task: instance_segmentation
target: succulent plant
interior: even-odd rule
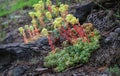
[[[66,17],[66,21],[68,22],[72,21],[71,20],[74,16],[72,14],[68,14]]]
[[[29,34],[30,38],[32,38],[32,34],[30,29],[28,25],[25,25],[25,28]]]
[[[77,18],[73,17],[70,22],[70,23],[74,25],[75,24],[77,24],[79,20]]]
[[[43,18],[45,16],[43,16],[41,11],[37,11],[35,14],[35,16],[39,19],[40,23],[42,26],[43,27],[44,27],[44,23]]]
[[[21,34],[22,36],[23,34],[23,39],[26,44],[28,41],[26,35],[24,31],[24,28],[23,27],[19,27],[18,29]]]
[[[86,32],[87,34],[88,32],[88,34],[92,32],[94,28],[93,25],[94,24],[89,23],[85,23],[82,25]]]
[[[53,5],[51,7],[53,13],[57,16],[59,15],[59,8],[57,6]]]
[[[34,40],[36,36],[38,36],[36,32],[38,32],[39,31],[36,24],[38,18],[39,21],[42,26],[41,35],[43,36],[47,36],[48,40],[50,46],[52,51],[45,57],[44,62],[45,60],[44,65],[47,67],[54,67],[55,69],[55,71],[60,72],[72,66],[76,65],[76,63],[84,63],[88,62],[91,55],[94,51],[100,47],[99,43],[100,35],[99,31],[95,29],[91,23],[85,24],[82,25],[84,26],[81,26],[78,19],[71,14],[68,14],[68,5],[64,4],[60,4],[60,7],[56,6],[57,5],[52,5],[52,4],[51,0],[47,0],[46,3],[42,0],[40,0],[37,4],[33,5],[35,12],[30,12],[29,14],[32,18],[32,22],[31,20],[32,25],[29,26],[27,25],[26,24],[24,28],[22,27],[21,27],[18,29],[21,34],[22,34],[24,38],[24,42],[27,43],[27,38],[30,34],[30,37],[33,37],[33,39],[28,39],[30,40]],[[53,29],[54,28],[51,33],[53,34],[49,34],[47,29],[45,28],[44,19],[47,17],[50,20],[55,17],[54,16],[55,14],[57,18],[53,22],[51,21],[53,25]],[[57,38],[61,39],[59,38],[63,37],[65,39],[63,43],[62,49],[57,50],[53,44],[54,44],[51,35],[54,36],[54,39]],[[25,31],[27,34],[28,31],[29,35],[26,36]],[[47,11],[45,7],[49,8],[47,9]],[[57,16],[60,15],[62,15],[59,17]],[[23,29],[25,28],[27,30],[25,30]],[[69,26],[72,25],[74,26]],[[45,15],[46,17],[44,17]],[[37,16],[37,20],[36,18]],[[45,5],[46,4],[46,7]],[[86,33],[87,32],[89,33]]]
[[[63,71],[68,68],[75,65],[77,63],[84,63],[88,62],[92,52],[93,52],[100,47],[99,43],[99,39],[100,39],[98,31],[96,31],[96,29],[93,31],[91,31],[95,33],[96,32],[95,36],[90,36],[90,43],[86,42],[82,42],[81,40],[83,39],[78,39],[77,43],[71,46],[69,46],[60,51],[55,53],[56,54],[50,54],[44,59],[46,59],[45,64],[45,66],[54,67],[55,67],[55,71],[59,72]],[[50,63],[48,62],[51,61]]]
[[[53,44],[53,41],[52,41],[50,36],[49,35],[47,36],[49,44],[52,50],[52,53],[55,53],[56,52],[55,48]]]
[[[32,36],[35,36],[36,34],[35,29],[33,25],[30,25],[29,27],[32,33]]]
[[[29,27],[32,32],[34,29],[34,28],[31,24],[30,27]]]
[[[51,0],[47,0],[46,2],[46,6],[51,6],[52,4]]]
[[[68,5],[64,4],[61,4],[59,10],[61,13],[66,13],[64,12],[68,11]]]
[[[42,36],[48,36],[48,32],[46,28],[43,28],[41,32]]]
[[[35,12],[29,12],[30,17],[31,17],[33,20],[35,16]]]
[[[19,27],[18,29],[21,35],[22,34],[24,33],[24,28],[23,27]]]
[[[34,24],[36,24],[36,20],[34,19],[32,19],[31,23]]]
[[[44,2],[41,0],[41,2],[40,0],[38,4],[34,4],[33,6],[35,11],[43,11],[44,9]]]
[[[63,21],[62,17],[59,17],[55,19],[53,23],[54,27],[54,29],[59,28],[62,26],[62,19]]]
[[[66,16],[66,20],[67,22],[72,24],[73,25],[78,23],[80,21],[78,19],[71,14],[69,14]]]
[[[25,25],[25,29],[28,30],[29,28],[29,26],[27,25]]]
[[[42,18],[42,13],[39,11],[38,10],[35,14],[35,16],[39,19],[41,16]]]
[[[50,12],[46,12],[46,16],[50,21],[52,18],[52,16]]]

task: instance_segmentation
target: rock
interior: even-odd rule
[[[109,37],[111,39],[108,39],[108,36],[105,40],[108,40],[106,44],[103,40],[105,39],[101,40],[102,45],[100,49],[99,49],[95,52],[93,54],[91,58],[91,62],[92,62],[97,65],[99,66],[100,65],[106,65],[107,64],[108,65],[115,64],[119,61],[120,57],[120,41],[116,39],[118,38],[117,37],[111,38]]]
[[[120,35],[118,38],[119,42],[120,40]]]
[[[2,52],[4,53],[0,54],[0,66],[1,68],[0,69],[4,68],[2,67],[8,64],[13,60],[15,60],[11,58],[13,57],[9,54],[11,53],[6,52],[8,53]],[[4,50],[3,49],[3,51],[4,51]]]
[[[113,76],[107,72],[89,72],[91,73],[84,72],[80,72],[82,73],[74,74],[72,75],[75,76]]]
[[[10,19],[17,19],[22,17],[23,16],[17,15],[10,15]]]
[[[117,33],[120,35],[120,27],[118,28],[116,28],[115,31]]]
[[[12,70],[11,76],[22,76],[25,72],[25,71],[29,69],[29,66],[16,66],[18,67],[14,67]]]
[[[13,30],[13,31],[8,33],[6,36],[0,43],[3,44],[16,43],[14,42],[18,43],[22,43],[23,42],[22,38],[19,33],[18,30],[19,29],[17,29]]]
[[[106,31],[111,30],[111,31],[115,29],[112,27],[116,27],[119,26],[118,22],[117,21],[113,15],[113,11],[111,11],[108,13],[109,12],[99,11],[99,12],[95,12],[90,14],[87,19],[86,22],[88,22],[93,23],[93,24],[95,27],[96,28],[102,33]]]
[[[39,54],[40,55],[44,54],[50,51],[50,47],[48,43],[47,37],[43,37],[39,39],[34,42],[28,44],[20,43],[12,43],[1,45],[0,46],[0,66],[3,66],[9,64],[14,61],[18,59],[21,60],[21,59],[26,61],[27,60],[31,59],[33,56],[34,54],[34,56]]]
[[[75,17],[79,18],[80,23],[83,24],[81,23],[85,22],[86,19],[89,14],[90,14],[91,10],[95,5],[95,3],[93,2],[91,2],[85,5],[80,6],[77,8],[75,13],[74,14]]]
[[[48,70],[48,68],[38,68],[35,70],[39,72]]]
[[[4,26],[9,24],[11,21],[9,20],[4,21],[6,22],[1,23],[1,25],[5,25]]]
[[[99,30],[101,34],[101,38],[100,43],[101,46],[100,49],[99,49],[95,52],[93,54],[91,58],[91,62],[92,62],[97,65],[107,65],[105,64],[110,65],[118,62],[116,61],[119,61],[120,57],[120,43],[119,36],[120,38],[119,30],[120,26],[116,19],[113,15],[112,12],[106,13],[108,12],[100,11],[99,11],[97,12],[92,13],[88,16],[87,21],[88,22],[93,23],[95,28]]]
[[[118,39],[118,33],[114,32],[111,32],[107,38],[105,40],[106,44],[108,42],[113,42]]]

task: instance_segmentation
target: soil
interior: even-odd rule
[[[94,24],[95,28],[97,28],[101,33],[102,39],[100,40],[101,46],[101,48],[95,51],[91,58],[89,63],[83,64],[76,64],[76,66],[70,68],[60,73],[57,73],[53,71],[53,68],[45,68],[43,64],[43,58],[47,55],[49,51],[42,51],[41,50],[40,55],[33,56],[32,58],[27,61],[23,60],[16,60],[9,65],[5,65],[7,66],[4,70],[0,70],[2,71],[0,74],[0,76],[116,76],[114,75],[109,73],[107,69],[110,65],[111,66],[115,64],[119,64],[120,63],[119,60],[120,56],[113,56],[116,55],[120,55],[120,34],[119,32],[120,30],[117,28],[120,28],[120,19],[115,17],[114,14],[119,8],[118,4],[114,3],[114,7],[110,8],[112,7],[106,8],[111,10],[112,11],[108,12],[104,9],[100,7],[99,9],[92,9],[92,11],[87,17],[86,22],[90,22]],[[19,10],[13,13],[8,16],[4,17],[0,17],[0,22],[2,26],[1,25],[0,29],[4,29],[2,30],[7,32],[7,36],[2,40],[1,45],[11,43],[23,43],[23,41],[17,29],[18,27],[23,26],[26,24],[30,24],[31,23],[31,19],[28,15],[28,12],[33,10],[32,9],[27,7],[22,10]],[[70,10],[72,10],[71,14],[72,13],[74,12],[74,9],[80,4],[71,6]],[[111,33],[118,34],[119,34],[112,37],[111,37]],[[116,30],[117,29],[119,30],[117,33]],[[6,39],[10,37],[12,39]],[[110,41],[109,38],[113,38]],[[9,26],[6,28],[4,27]],[[1,66],[0,68],[1,69]]]

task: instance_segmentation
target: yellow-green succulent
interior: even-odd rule
[[[40,0],[38,4],[34,4],[33,6],[35,11],[43,11],[44,9],[44,2],[41,0],[41,2]]]
[[[36,20],[34,19],[32,19],[31,23],[34,24],[36,24]]]
[[[66,21],[74,25],[74,24],[78,23],[79,20],[71,14],[68,14],[66,17]]]
[[[35,14],[36,17],[38,18],[42,17],[42,13],[39,11],[38,10]]]
[[[29,27],[32,32],[34,29],[34,28],[31,24],[30,27]]]
[[[52,4],[51,0],[47,0],[46,3],[47,6],[51,6]]]
[[[74,16],[72,14],[68,14],[66,17],[66,21],[69,22],[71,21]]]
[[[50,21],[52,18],[52,16],[50,12],[46,12],[46,16]]]
[[[53,23],[54,27],[54,29],[59,28],[62,26],[62,21],[63,21],[62,17],[58,17],[58,19],[57,17]]]
[[[29,12],[30,17],[33,18],[34,18],[35,14],[35,12]]]
[[[71,21],[69,22],[74,25],[75,24],[77,24],[79,20],[77,18],[73,17]]]
[[[45,28],[43,28],[41,32],[41,35],[44,36],[48,36],[48,30]]]
[[[57,6],[53,5],[52,5],[51,9],[52,7],[52,11],[57,17],[59,13],[59,8]]]
[[[25,29],[28,30],[29,28],[29,26],[27,25],[25,25]]]
[[[64,4],[61,4],[59,10],[61,13],[66,13],[64,12],[68,11],[68,5]]]
[[[24,28],[23,27],[19,27],[18,29],[21,35],[22,34],[24,33]]]

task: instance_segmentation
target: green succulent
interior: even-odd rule
[[[44,9],[44,2],[41,0],[41,2],[40,0],[38,4],[34,4],[33,6],[35,11],[43,11]]]
[[[31,25],[30,27],[29,25],[30,30],[33,31],[34,29],[35,28]]]
[[[54,27],[54,29],[60,28],[62,25],[62,21],[63,21],[62,17],[59,17],[55,19],[53,23]]]
[[[68,11],[68,8],[69,6],[65,4],[61,4],[59,10],[62,14],[63,13],[66,11]]]
[[[32,19],[31,23],[34,24],[36,24],[36,20],[34,19]]]
[[[27,25],[25,25],[25,29],[28,30],[29,28],[29,26]]]
[[[59,8],[57,6],[53,5],[51,7],[53,13],[57,16],[59,15]]]
[[[29,12],[30,17],[33,18],[34,18],[35,14],[35,12]]]
[[[52,4],[51,0],[47,0],[46,3],[47,6],[51,6]]]
[[[35,16],[39,19],[41,16],[42,18],[42,13],[39,11],[38,10],[35,14]]]
[[[50,12],[46,12],[46,16],[50,21],[52,18],[52,16]]]
[[[24,33],[24,28],[23,27],[19,27],[18,29],[21,35],[22,34]]]
[[[45,28],[43,28],[41,32],[42,36],[48,36],[48,30]]]
[[[74,25],[74,24],[78,23],[79,20],[71,14],[68,14],[66,17],[66,21]]]

